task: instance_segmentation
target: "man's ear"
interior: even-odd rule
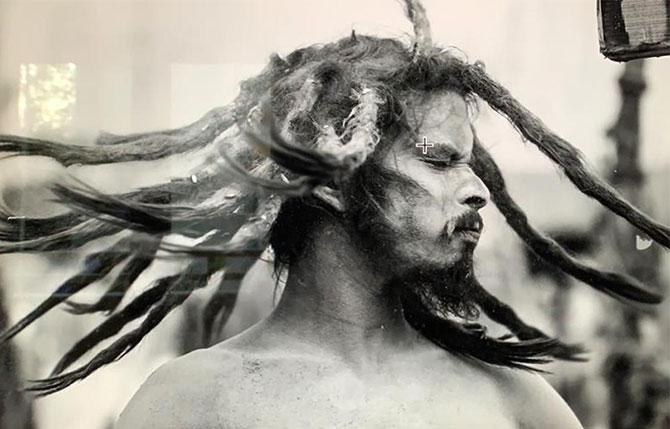
[[[344,205],[342,195],[340,191],[326,186],[319,186],[314,189],[313,194],[314,196],[335,210],[340,213],[344,213]]]

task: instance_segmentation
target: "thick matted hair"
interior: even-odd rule
[[[230,258],[246,257],[252,261],[269,248],[269,232],[280,210],[295,210],[297,200],[313,199],[319,208],[335,214],[348,211],[341,190],[366,176],[357,172],[400,133],[409,129],[404,101],[409,92],[457,91],[469,100],[482,100],[511,122],[525,140],[533,144],[562,170],[575,187],[624,219],[664,247],[670,248],[670,231],[630,204],[588,168],[579,150],[550,130],[486,72],[481,62],[473,64],[433,44],[426,12],[418,0],[405,0],[406,12],[414,27],[414,40],[409,46],[394,39],[353,34],[338,41],[299,49],[283,58],[275,54],[259,75],[244,82],[233,104],[215,109],[185,128],[121,136],[103,133],[92,146],[77,146],[18,136],[0,135],[0,151],[8,156],[47,156],[66,166],[111,164],[133,161],[152,161],[209,147],[213,153],[193,175],[118,195],[104,194],[75,179],[52,185],[53,192],[69,212],[54,217],[16,219],[5,207],[0,215],[0,253],[43,252],[75,249],[105,236],[119,237],[113,246],[85,257],[83,270],[63,283],[41,304],[0,336],[0,342],[7,341],[54,307],[62,304],[73,314],[106,312],[106,319],[75,344],[56,365],[50,377],[32,383],[27,389],[43,395],[59,391],[130,352],[142,339],[195,290],[206,286],[216,274],[220,284],[202,315],[209,332],[216,318],[225,319],[233,306],[240,281],[252,262],[228,268]],[[470,276],[477,306],[493,320],[507,327],[511,335],[496,339],[487,336],[481,327],[452,320],[418,294],[403,295],[404,316],[418,331],[446,350],[496,365],[529,369],[552,358],[580,359],[581,347],[561,343],[522,321],[511,308],[486,291],[474,276]],[[498,167],[483,145],[475,140],[472,168],[491,191],[492,199],[513,230],[540,257],[575,278],[615,298],[628,302],[659,303],[662,297],[627,275],[598,270],[573,258],[560,245],[530,225],[524,213],[508,193]],[[162,254],[176,255],[189,261],[181,272],[158,279],[122,307],[122,300],[141,274]],[[107,291],[94,303],[82,304],[70,298],[122,265]],[[114,341],[77,368],[69,369],[87,352],[111,337]],[[169,238],[175,234],[197,239],[195,245],[184,246]],[[140,325],[124,333],[127,324],[142,317]]]

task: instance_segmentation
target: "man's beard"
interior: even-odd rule
[[[455,316],[462,319],[471,320],[476,319],[479,313],[475,303],[475,290],[472,283],[473,269],[471,256],[468,256],[448,266],[432,263],[416,264],[403,270],[388,280],[386,286],[402,299],[410,294],[421,300],[426,309],[440,317],[446,318]]]

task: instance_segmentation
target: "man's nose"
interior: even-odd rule
[[[488,202],[490,198],[490,194],[488,189],[477,175],[476,176],[472,170],[468,168],[464,175],[462,183],[457,192],[457,200],[459,204],[468,206],[470,209],[478,210],[484,207]]]

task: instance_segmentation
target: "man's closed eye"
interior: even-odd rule
[[[429,158],[428,158],[421,158],[421,161],[428,165],[431,168],[437,170],[445,170],[450,167],[454,166],[454,165],[459,163],[459,161],[454,159]]]

